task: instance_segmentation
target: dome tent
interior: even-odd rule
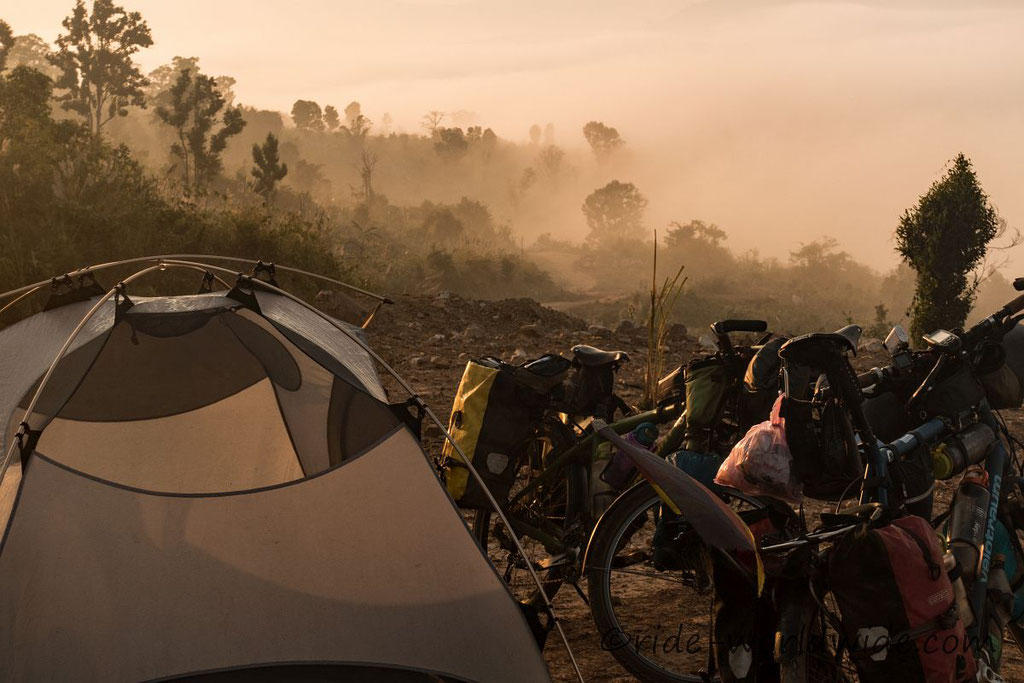
[[[53,306],[0,331],[0,437],[6,458],[0,477],[0,672],[2,680],[132,680],[247,677],[365,680],[547,680],[547,669],[522,613],[472,538],[414,436],[391,408],[359,329],[329,320],[273,287],[258,286],[189,296],[92,298]]]

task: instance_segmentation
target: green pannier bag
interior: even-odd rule
[[[546,393],[561,382],[568,370],[568,361],[551,354],[521,366],[514,366],[493,357],[468,361],[453,404],[448,430],[461,450],[478,471],[491,493],[500,504],[507,501],[511,487],[541,418],[547,401]],[[458,452],[447,439],[443,447],[445,480],[448,491],[460,507],[474,509],[491,509],[486,495],[464,464]]]
[[[713,357],[694,361],[687,365],[685,373],[685,387],[686,403],[683,417],[685,424],[684,450],[703,452],[709,451],[711,433],[720,413],[728,385],[728,379],[725,367],[721,359]]]

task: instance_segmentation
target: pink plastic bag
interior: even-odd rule
[[[802,500],[802,484],[795,476],[792,456],[786,440],[784,419],[780,414],[783,396],[779,395],[775,403],[769,420],[753,426],[733,448],[715,477],[715,483],[734,488],[746,494],[776,498],[797,506]]]

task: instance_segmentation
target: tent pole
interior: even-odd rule
[[[258,260],[236,257],[209,255],[175,254],[173,255],[159,255],[133,258],[93,265],[66,273],[69,277],[73,277],[113,267],[153,261],[157,262],[180,259],[208,259],[250,264],[256,264]],[[334,284],[349,290],[369,297],[383,303],[394,303],[388,297],[370,292],[339,280],[304,270],[283,265],[275,264],[275,268],[309,277]],[[28,285],[0,294],[0,300],[29,291],[35,291],[51,282],[52,278]],[[233,273],[229,269],[221,269]]]
[[[15,438],[9,446],[0,467],[0,487],[5,477],[15,450],[26,433],[26,426],[44,389],[51,377],[56,367],[86,325],[106,302],[128,283],[151,272],[166,268],[163,264],[145,267],[122,280],[97,301],[83,317],[72,331],[44,374],[25,412]]]
[[[0,316],[7,310],[26,298],[33,294],[43,287],[43,285],[35,285],[24,291],[20,295],[16,297],[1,308],[0,309]]]
[[[469,471],[484,492],[489,502],[512,538],[518,552],[522,557],[534,580],[559,633],[579,681],[584,682],[583,676],[549,597],[544,589],[543,584],[510,522],[478,471],[453,438],[446,427],[404,379],[382,358],[367,344],[340,325],[329,316],[295,296],[275,286],[258,279],[239,273],[239,278],[247,280],[250,285],[255,284],[271,292],[285,297],[314,312],[357,344],[388,372],[417,403],[431,420],[440,430],[459,455]],[[207,266],[207,264],[172,260],[167,264]]]
[[[24,428],[32,414],[40,396],[58,364],[86,324],[107,301],[120,289],[129,283],[143,276],[155,271],[163,271],[169,266],[177,268],[209,272],[209,269],[196,264],[169,262],[162,261],[154,265],[144,268],[123,279],[96,302],[79,322],[73,330],[46,371],[24,415],[15,439],[9,446],[0,465],[0,485],[2,485],[14,453],[15,448],[19,442],[18,437],[23,437],[25,433]],[[19,299],[31,293],[35,289],[28,289]],[[221,282],[227,287],[225,280],[217,278]]]

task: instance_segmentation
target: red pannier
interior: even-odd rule
[[[915,515],[894,520],[888,526],[872,529],[864,525],[843,537],[834,546],[828,563],[828,584],[840,611],[844,642],[861,680],[866,683],[898,681],[902,683],[952,683],[975,679],[975,663],[963,624],[958,618],[952,585],[942,563],[943,554],[937,536],[926,520]]]

